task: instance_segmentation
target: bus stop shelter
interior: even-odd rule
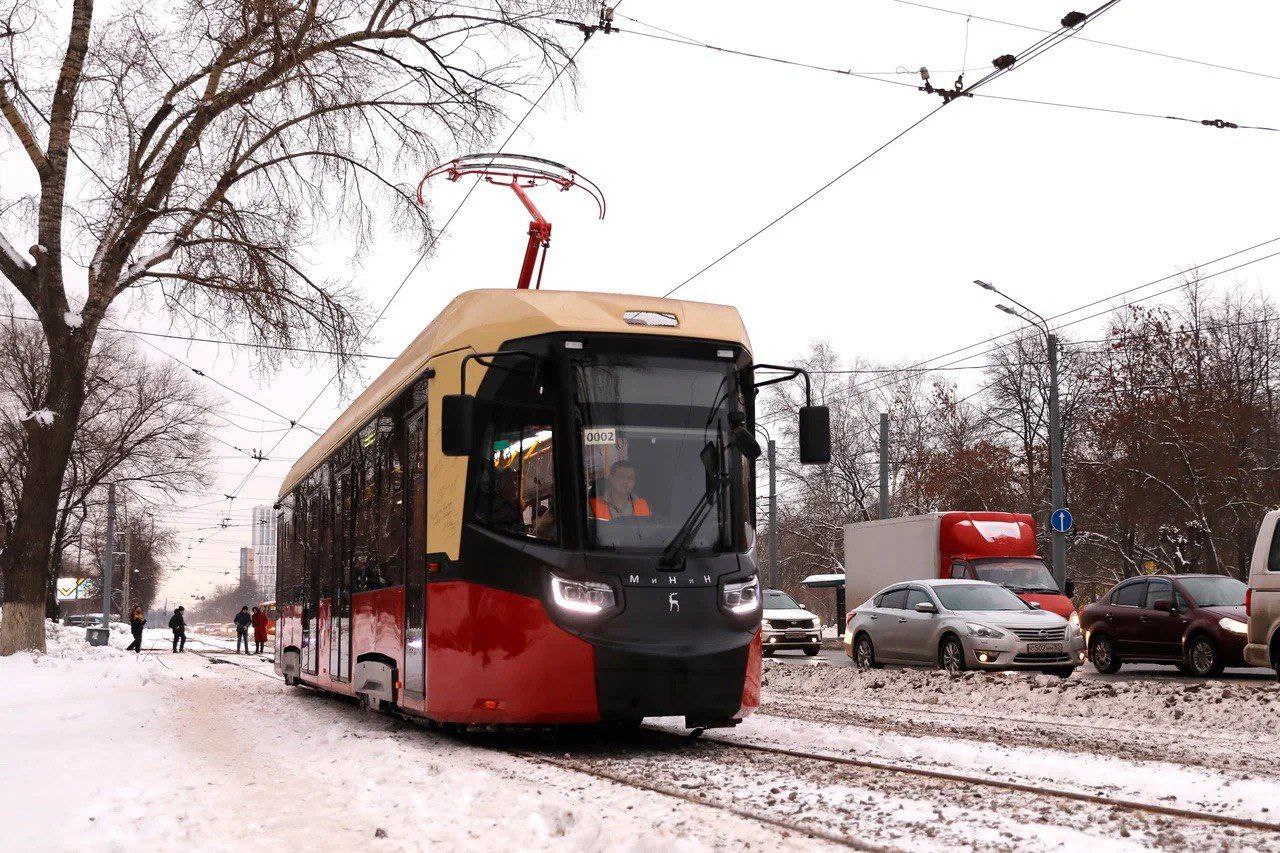
[[[841,573],[828,573],[808,576],[800,583],[807,588],[831,588],[835,590],[836,612],[836,624],[837,636],[842,635],[844,629],[846,601],[845,584],[845,575]]]

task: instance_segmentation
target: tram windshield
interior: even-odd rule
[[[670,543],[708,490],[708,475],[700,454],[709,442],[716,446],[723,472],[730,474],[731,485],[720,489],[714,506],[687,542],[689,551],[731,550],[731,524],[745,520],[744,505],[747,461],[724,449],[730,412],[743,412],[743,401],[732,363],[688,358],[616,355],[584,357],[573,362],[574,388],[581,426],[580,436],[587,499],[586,512],[589,545],[609,549],[661,550]]]

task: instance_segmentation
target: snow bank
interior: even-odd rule
[[[1066,679],[1038,674],[966,672],[956,676],[934,669],[889,669],[865,671],[850,667],[804,666],[769,660],[763,662],[764,702],[772,695],[804,694],[816,698],[829,697],[878,703],[908,703],[924,706],[936,705],[949,710],[968,709],[988,714],[1040,713],[1081,718],[1099,726],[1112,722],[1125,729],[1143,725],[1185,727],[1187,731],[1204,730],[1273,737],[1280,712],[1280,686],[1270,682],[1184,679],[1087,679],[1077,676]]]

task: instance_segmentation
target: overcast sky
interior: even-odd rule
[[[1280,134],[974,98],[956,102],[679,292],[685,298],[734,304],[744,315],[758,361],[785,362],[825,337],[847,356],[894,365],[943,353],[1011,328],[971,279],[991,280],[1049,316],[1279,235],[1276,207]],[[608,198],[609,216],[599,222],[586,195],[543,192],[537,199],[556,229],[543,284],[549,288],[662,294],[936,106],[937,98],[903,87],[749,59],[624,33],[593,38],[580,55],[580,87],[548,98],[508,148],[564,162],[598,182]],[[991,94],[1280,128],[1279,5],[1270,2],[1196,3],[1179,0],[1126,0],[1083,31],[1083,36],[1257,72],[1226,71],[1072,39],[982,90]],[[936,84],[949,85],[964,62],[971,83],[1001,54],[1018,52],[1039,38],[1034,32],[883,0],[789,3],[623,0],[619,13],[715,45],[870,73],[929,66]],[[477,191],[439,242],[435,256],[414,273],[365,350],[395,355],[454,295],[469,288],[513,285],[528,219],[508,192],[486,187]],[[183,499],[178,505],[211,504],[165,517],[182,530],[178,571],[163,592],[171,602],[234,578],[251,506],[273,500],[281,477],[314,437],[298,429],[256,470],[232,508],[233,528],[200,531],[227,513],[225,498],[254,463],[225,447],[217,451],[218,487]],[[255,378],[245,357],[229,349],[167,341],[159,345],[282,413],[299,414],[331,377],[331,365],[319,362]],[[934,6],[1051,29],[1071,7],[1039,0],[929,0]],[[373,306],[381,306],[417,260],[410,247],[388,237],[357,276]],[[270,447],[285,425],[243,399],[224,394],[235,420],[264,432],[225,428],[219,436],[240,447]],[[1276,259],[1215,280],[1275,292]],[[458,205],[466,187],[440,182],[428,190],[438,224]],[[303,420],[322,431],[344,402],[328,392]],[[130,317],[133,328],[166,329],[160,321]],[[654,32],[620,16],[621,29]],[[386,362],[369,361],[367,379]],[[1098,320],[1072,332],[1098,331]]]

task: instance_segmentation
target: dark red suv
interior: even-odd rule
[[[1107,595],[1082,609],[1081,620],[1091,661],[1099,672],[1114,673],[1126,662],[1174,664],[1183,672],[1199,676],[1218,675],[1226,666],[1244,666],[1243,650],[1247,640],[1247,619],[1244,606],[1246,585],[1237,580],[1219,575],[1157,575],[1128,579],[1115,586]]]

